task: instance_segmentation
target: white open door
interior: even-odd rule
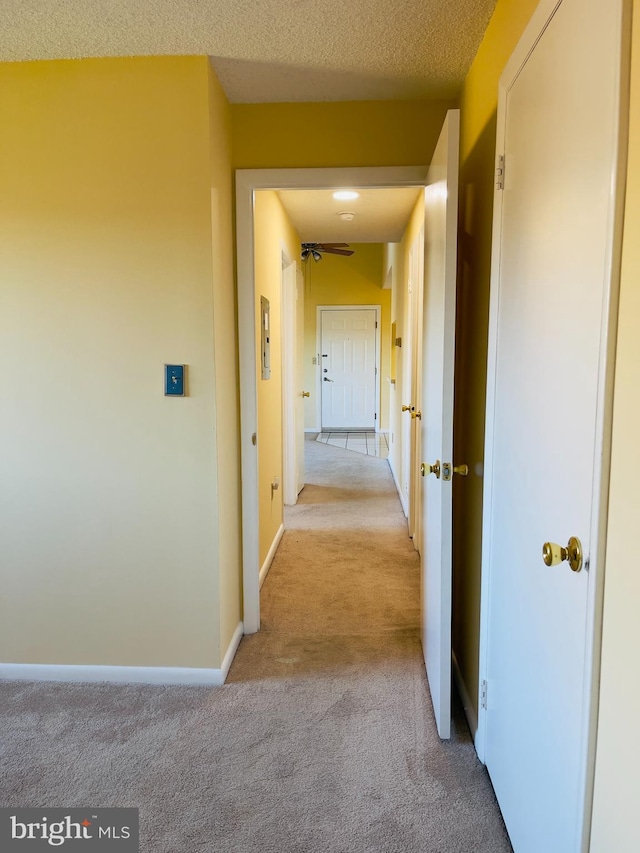
[[[422,552],[423,531],[422,498],[423,483],[420,474],[420,467],[422,448],[422,423],[421,419],[422,395],[423,330],[424,277],[423,273],[425,248],[423,226],[410,247],[409,262],[407,334],[407,381],[410,392],[406,398],[411,401],[410,411],[404,413],[405,439],[403,443],[404,454],[406,458],[406,497],[408,504],[408,522],[409,534],[417,551]]]
[[[414,357],[415,345],[413,336],[415,325],[414,319],[415,305],[415,253],[412,245],[409,255],[409,264],[406,303],[404,307],[405,314],[400,323],[404,328],[402,344],[399,355],[402,361],[402,384],[400,390],[400,401],[403,410],[401,422],[402,439],[401,444],[400,475],[402,504],[409,528],[409,535],[412,535],[411,499],[412,463],[415,467],[415,457],[412,458],[414,428],[412,423],[411,414],[415,409],[413,397],[415,390],[415,381],[414,377],[415,361]],[[419,248],[423,252],[423,245]]]
[[[421,634],[424,657],[438,731],[441,738],[450,738],[451,707],[452,512],[453,430],[458,188],[459,150],[459,111],[453,110],[448,113],[430,165],[425,188],[423,333],[421,410],[422,422],[421,434],[423,469],[422,485],[423,543],[421,555]]]
[[[301,270],[296,266],[296,300],[295,321],[296,331],[295,344],[296,360],[295,364],[296,388],[295,406],[296,466],[296,496],[301,492],[305,484],[305,455],[304,451],[305,429],[305,398],[309,397],[309,392],[303,391],[304,383],[304,277]]]
[[[479,750],[485,761],[516,853],[577,853],[588,848],[590,750],[593,746],[596,622],[602,579],[603,506],[600,483],[606,481],[608,356],[613,259],[616,255],[615,222],[621,57],[622,1],[612,0],[542,0],[500,81],[497,152],[500,159],[494,210],[484,501],[481,677],[484,687],[479,718]],[[581,540],[582,560],[574,559],[573,538]]]
[[[283,256],[282,289],[282,342],[283,434],[283,496],[285,505],[294,505],[304,485],[304,406],[303,385],[304,357],[303,353],[304,341],[304,291],[302,275],[295,262],[288,263]]]

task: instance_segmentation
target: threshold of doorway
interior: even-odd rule
[[[319,433],[317,438],[318,442],[367,455],[388,459],[389,450],[388,441],[386,433],[377,433],[373,431],[352,431],[332,430]]]

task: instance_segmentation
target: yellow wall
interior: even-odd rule
[[[625,216],[614,404],[612,463],[606,567],[601,681],[591,853],[634,853],[640,849],[640,825],[637,819],[638,769],[640,765],[640,741],[634,726],[640,715],[640,690],[637,677],[637,650],[640,644],[640,621],[637,614],[640,604],[640,548],[637,537],[640,500],[637,484],[640,479],[640,406],[638,390],[640,386],[640,227],[640,3],[635,0],[634,9],[632,64],[631,117],[627,190]]]
[[[237,347],[236,296],[234,274],[234,241],[232,223],[233,196],[231,162],[231,120],[229,104],[211,66],[209,64],[209,123],[210,145],[212,257],[213,269],[213,322],[214,326],[217,457],[218,520],[218,544],[220,611],[220,636],[222,655],[228,647],[233,634],[242,617],[241,610],[241,501],[239,423],[239,375]]]
[[[380,101],[300,104],[294,103],[232,105],[233,131],[233,168],[279,168],[341,166],[395,166],[428,164],[434,150],[447,110],[457,106],[456,101]]]
[[[461,97],[461,144],[459,274],[457,317],[454,457],[468,463],[471,471],[483,460],[492,215],[498,81],[503,69],[537,4],[537,0],[498,0],[495,11],[464,85]],[[482,477],[471,474],[463,483],[454,483],[454,580],[453,647],[472,701],[477,702],[480,598],[482,499]]]
[[[321,262],[310,261],[303,265],[305,280],[305,388],[310,391],[310,398],[306,401],[305,414],[305,428],[316,429],[320,424],[320,403],[317,397],[317,377],[322,365],[313,365],[313,358],[317,356],[317,305],[381,305],[381,373],[379,377],[381,397],[381,429],[388,429],[389,385],[387,380],[390,370],[390,324],[391,290],[383,290],[383,248],[381,244],[350,244],[355,253],[352,257],[348,257],[325,254]]]
[[[228,429],[216,409],[214,353],[211,169],[214,165],[214,188],[228,206],[228,128],[210,124],[209,70],[206,58],[147,58],[12,64],[0,65],[0,287],[0,359],[10,380],[4,388],[0,426],[0,467],[2,471],[0,660],[5,662],[216,667],[220,665],[217,478],[239,480],[232,463],[217,470],[215,428]],[[229,222],[214,223],[214,251],[225,292],[215,302],[231,315]],[[238,544],[231,530],[226,546],[225,620],[237,615]],[[163,397],[163,363],[189,364],[189,396],[183,400]],[[218,114],[224,113],[222,95],[214,92],[211,104]]]
[[[272,191],[260,191],[256,193],[254,212],[255,246],[256,330],[258,429],[259,553],[259,562],[262,567],[283,520],[283,492],[282,485],[283,463],[283,423],[281,342],[282,282],[282,245],[291,262],[299,259],[300,239],[292,226],[276,193]],[[271,378],[266,380],[261,379],[261,296],[266,297],[270,302],[271,352]],[[271,483],[279,477],[280,488],[272,492]]]

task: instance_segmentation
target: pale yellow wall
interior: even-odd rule
[[[233,464],[216,470],[216,426],[226,433],[233,426],[216,411],[214,353],[211,168],[214,164],[214,190],[225,203],[214,229],[216,269],[225,283],[216,305],[231,318],[228,188],[228,122],[211,145],[209,70],[206,58],[141,58],[0,65],[0,289],[0,359],[7,378],[0,406],[1,581],[0,660],[8,662],[216,667],[220,664],[217,482],[233,480]],[[231,531],[226,546],[225,635],[237,613],[236,544]],[[163,397],[163,363],[189,364],[189,397],[177,400]],[[212,90],[212,107],[222,113],[223,98]]]
[[[636,1],[634,7],[632,58],[631,118],[618,336],[616,362],[611,483],[606,564],[601,683],[591,853],[636,853],[640,848],[640,824],[638,820],[638,768],[640,764],[640,741],[635,724],[640,716],[640,688],[637,676],[637,651],[640,644],[640,549],[637,536],[640,502],[638,483],[640,479],[640,328],[640,204],[640,2]]]
[[[317,306],[322,305],[381,305],[381,372],[379,377],[381,400],[381,430],[388,429],[389,392],[390,352],[390,322],[391,290],[383,290],[383,248],[381,244],[350,244],[355,253],[350,257],[325,254],[320,262],[310,261],[303,265],[305,281],[305,389],[310,392],[310,398],[305,401],[305,427],[312,430],[320,426],[320,406],[317,390],[317,377],[322,365],[314,365],[313,360],[317,355]]]
[[[212,254],[213,270],[213,311],[215,358],[216,425],[217,435],[218,544],[220,610],[220,639],[222,655],[227,648],[241,617],[241,498],[239,425],[239,375],[237,349],[236,299],[233,262],[234,252],[232,220],[233,198],[231,160],[231,120],[229,104],[211,66],[209,66],[209,100]]]
[[[272,191],[258,191],[255,198],[254,217],[255,241],[256,351],[258,430],[259,560],[262,566],[283,521],[283,498],[282,477],[283,455],[281,328],[282,251],[283,245],[290,261],[298,261],[300,252],[300,241],[276,193]],[[267,380],[261,379],[261,317],[260,296],[266,297],[270,302],[271,352],[271,377]],[[279,477],[280,488],[272,492],[271,483]]]
[[[232,105],[233,133],[233,168],[291,168],[296,167],[421,165],[430,162],[447,110],[458,106],[454,100],[438,101],[379,101],[318,103],[244,104]]]
[[[482,500],[483,480],[476,472],[476,464],[483,462],[489,293],[498,81],[503,69],[537,4],[537,0],[498,0],[495,11],[465,82],[461,97],[461,141],[459,271],[457,315],[454,457],[469,464],[471,474],[462,482],[454,482],[454,576],[453,647],[471,698],[477,704],[480,600]]]
[[[395,374],[396,382],[390,393],[390,431],[389,440],[390,452],[389,461],[397,481],[402,489],[403,421],[410,415],[401,412],[401,405],[413,403],[403,391],[407,358],[411,357],[407,348],[408,340],[409,308],[409,258],[412,246],[424,224],[424,197],[421,193],[414,206],[408,223],[400,243],[387,245],[387,264],[392,270],[392,314],[391,321],[396,324],[396,336],[402,339],[402,347],[395,347]]]

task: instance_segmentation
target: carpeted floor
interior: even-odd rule
[[[0,806],[139,806],[143,853],[473,853],[507,853],[511,850],[486,772],[477,759],[460,709],[456,705],[453,739],[443,744],[437,737],[419,645],[418,564],[385,460],[307,441],[307,484],[297,506],[287,511],[286,532],[262,591],[262,632],[243,639],[225,686],[217,689],[118,685],[77,685],[3,682],[0,686],[3,719],[0,783]]]

